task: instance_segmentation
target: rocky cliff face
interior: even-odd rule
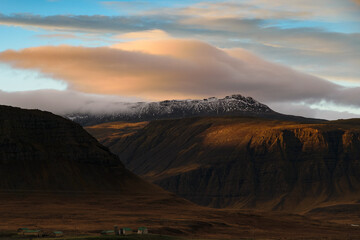
[[[157,121],[151,122],[141,128],[136,128],[121,132],[122,128],[115,129],[111,138],[102,137],[102,141],[118,155],[129,169],[166,189],[201,205],[217,207],[233,207],[281,210],[308,210],[321,205],[336,202],[356,201],[360,199],[360,121],[331,122],[320,124],[305,124],[252,118],[228,117],[226,118],[199,118]],[[89,132],[99,133],[101,126],[88,128]]]
[[[97,191],[110,191],[115,192],[130,191],[137,186],[141,185],[145,188],[156,190],[152,185],[145,182],[127,170],[116,155],[112,154],[108,149],[100,144],[79,125],[61,117],[49,113],[36,110],[26,110],[10,107],[0,106],[0,191]]]

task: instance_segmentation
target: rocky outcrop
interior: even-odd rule
[[[155,121],[136,131],[108,139],[103,137],[103,142],[115,152],[129,169],[164,188],[198,204],[215,207],[232,207],[280,210],[305,211],[326,203],[360,200],[360,121],[331,122],[320,124],[303,124],[254,118],[228,117],[226,118],[201,118]]]
[[[125,168],[117,156],[112,153],[84,130],[81,126],[66,119],[49,113],[36,110],[26,110],[4,106],[0,106],[0,191],[26,191],[48,191],[52,192],[73,191],[118,192],[131,191],[141,184],[143,191],[158,191],[157,188],[139,178],[127,170]]]

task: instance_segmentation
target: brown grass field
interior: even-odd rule
[[[272,212],[270,213],[241,210],[223,210],[201,207],[171,195],[165,194],[132,195],[126,196],[108,194],[72,193],[7,193],[3,192],[0,196],[0,231],[13,231],[20,227],[42,229],[46,231],[55,230],[63,230],[66,236],[87,235],[99,236],[100,230],[112,229],[114,225],[130,227],[135,229],[140,226],[148,226],[150,233],[176,236],[194,239],[323,239],[360,239],[360,228],[351,226],[347,224],[339,224],[316,220],[299,215]]]

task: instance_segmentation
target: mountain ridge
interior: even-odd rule
[[[360,124],[360,120],[334,121],[312,124],[258,118],[240,117],[203,117],[169,120],[158,120],[133,126],[128,123],[110,123],[85,128],[121,158],[125,166],[137,174],[169,191],[201,205],[215,207],[258,208],[266,210],[305,211],[328,204],[340,202],[357,202],[360,191]]]

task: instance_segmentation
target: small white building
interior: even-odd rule
[[[129,235],[133,233],[132,229],[130,228],[124,227],[126,228],[122,228],[121,230],[121,234],[124,235]]]
[[[145,227],[139,227],[137,233],[140,234],[148,234],[148,229]]]

